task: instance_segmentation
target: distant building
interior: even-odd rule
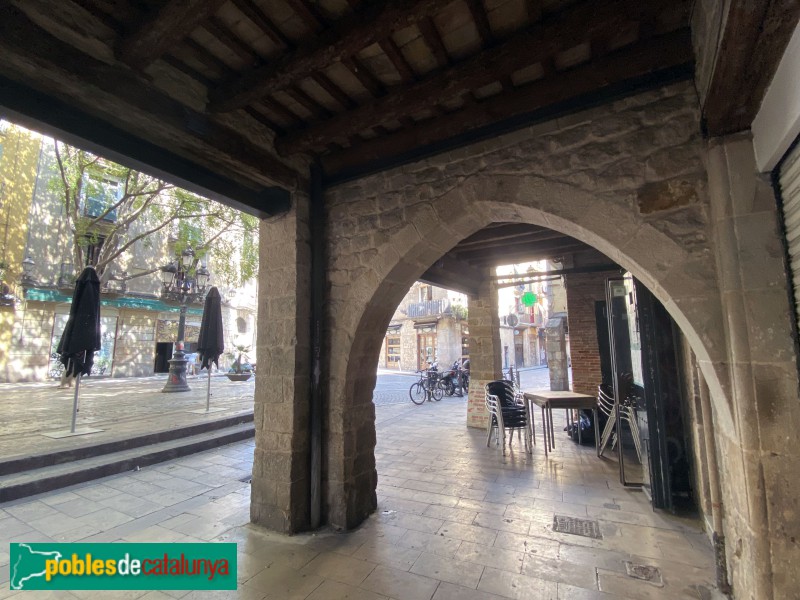
[[[73,265],[71,255],[72,234],[62,217],[63,205],[53,190],[52,178],[57,176],[52,140],[3,121],[0,136],[0,267],[0,382],[41,381],[58,377],[59,363],[55,351],[68,318],[75,278],[85,265]],[[102,348],[96,355],[93,375],[114,377],[145,376],[167,371],[177,337],[179,306],[162,300],[159,267],[174,257],[174,233],[166,228],[147,241],[139,240],[112,265],[115,273],[144,274],[124,282],[111,276],[102,286],[101,309]],[[255,362],[256,283],[252,280],[240,289],[222,288],[226,351],[230,355],[221,359],[220,367],[226,369],[233,360],[234,344],[251,346],[250,361]],[[203,306],[198,304],[188,308],[185,339],[187,351],[192,352],[196,346]],[[81,210],[92,217],[97,207],[92,197],[83,198]],[[30,278],[23,281],[23,264],[29,262]],[[102,183],[108,188],[120,184],[110,180]]]
[[[381,348],[379,367],[407,371],[414,371],[427,368],[428,362],[437,361],[441,369],[449,366],[458,359],[462,361],[469,357],[468,338],[468,316],[467,299],[465,295],[417,281],[409,290],[393,315]]]

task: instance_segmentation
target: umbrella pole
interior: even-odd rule
[[[210,364],[208,367],[207,394],[207,406],[206,410],[208,413],[210,409],[211,381],[211,375]]]
[[[78,374],[75,385],[74,401],[73,408],[71,428],[71,433],[75,433],[76,427],[76,422],[78,406],[79,392],[81,380],[81,374]]]

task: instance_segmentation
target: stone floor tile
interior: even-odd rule
[[[93,501],[101,501],[122,494],[121,491],[103,484],[93,484],[86,487],[73,490],[75,494]]]
[[[445,522],[437,532],[444,536],[481,544],[489,546],[493,545],[495,539],[497,534],[496,530],[477,526],[451,522]]]
[[[38,500],[34,501],[24,501],[14,505],[6,504],[5,511],[12,516],[22,521],[28,522],[60,514],[57,509]]]
[[[544,511],[551,511],[558,515],[573,516],[586,518],[588,515],[587,506],[583,504],[575,504],[550,500],[538,499],[534,499],[534,506],[537,510]]]
[[[423,515],[448,521],[466,524],[471,524],[478,513],[470,510],[438,505],[429,505]]]
[[[397,600],[430,600],[439,585],[439,581],[430,578],[380,565],[378,565],[366,579],[360,587]]]
[[[370,591],[334,581],[325,581],[313,592],[308,596],[306,600],[386,600],[387,597]]]
[[[323,578],[315,574],[303,573],[284,565],[275,564],[266,567],[244,583],[249,589],[257,590],[265,593],[264,598],[270,598],[270,600],[303,600],[324,582]]]
[[[555,559],[550,559],[533,555],[526,555],[522,567],[522,574],[552,581],[561,582],[587,589],[597,590],[596,575],[594,568],[584,564]]]
[[[488,513],[479,513],[473,522],[474,525],[487,528],[494,529],[500,531],[508,531],[523,534],[528,534],[530,527],[530,521],[522,519],[517,519],[506,516],[495,515]]]
[[[101,532],[102,530],[90,524],[86,524],[79,527],[57,534],[51,536],[54,541],[60,543],[71,543],[80,541],[86,538]]]
[[[457,504],[456,508],[468,510],[473,510],[477,512],[501,515],[503,515],[506,511],[509,505],[486,502],[480,500],[466,499],[462,498]]]
[[[558,558],[560,543],[556,541],[539,537],[533,537],[509,532],[499,531],[494,542],[494,547],[519,552],[528,553],[545,558]]]
[[[60,512],[74,518],[82,517],[106,508],[105,506],[97,502],[82,498],[76,495],[75,499],[66,501],[53,506]]]
[[[692,596],[685,595],[678,584],[675,588],[658,587],[647,582],[629,577],[621,573],[598,569],[598,583],[600,590],[609,594],[637,600],[660,600],[699,597],[696,593]]]
[[[406,529],[431,533],[437,532],[444,523],[444,520],[418,515],[397,512],[392,514],[379,514],[380,521],[387,524]]]
[[[70,593],[83,600],[99,600],[100,597],[103,600],[136,600],[149,592],[146,590],[106,590],[99,593],[91,590],[71,590]]]
[[[494,546],[488,546],[477,544],[470,542],[463,542],[455,554],[455,558],[461,560],[499,569],[506,570],[517,573],[521,572],[523,561],[524,553],[512,550],[504,549]]]
[[[63,514],[55,514],[45,517],[29,521],[28,524],[32,527],[46,535],[51,536],[75,529],[86,524],[79,520]]]
[[[119,495],[104,499],[98,502],[104,506],[136,518],[157,511],[163,507],[158,504],[123,492]]]
[[[13,517],[5,518],[0,523],[0,528],[2,531],[3,540],[8,540],[15,537],[32,531],[33,529],[29,524]]]
[[[424,552],[435,554],[447,557],[453,557],[463,541],[462,540],[437,534],[432,534],[414,531],[408,531],[396,544]]]
[[[40,495],[39,500],[44,503],[50,506],[54,506],[67,501],[81,498],[82,497],[70,491],[64,491],[62,492],[54,492],[51,494],[46,494]],[[0,519],[5,511],[0,510]]]
[[[148,527],[136,532],[129,533],[121,538],[126,541],[134,543],[169,543],[177,541],[184,537],[181,533],[156,525]]]
[[[385,565],[397,569],[407,571],[410,569],[421,553],[421,550],[401,546],[396,543],[380,541],[364,543],[356,552],[352,554],[353,558],[370,561],[376,563]]]
[[[440,493],[444,489],[445,485],[441,483],[422,481],[414,479],[408,479],[403,483],[403,487],[416,490],[429,492]]]
[[[468,588],[445,582],[441,582],[433,596],[433,600],[499,600],[503,597],[490,593]]]
[[[494,569],[486,567],[479,583],[478,590],[484,591],[517,600],[557,600],[557,583],[507,571]]]
[[[427,553],[422,553],[411,568],[409,572],[443,581],[460,585],[470,588],[476,588],[483,570],[482,566],[477,564]]]
[[[589,590],[563,583],[558,583],[558,600],[611,600],[618,597],[602,592],[594,590]]]
[[[422,491],[417,491],[412,497],[413,500],[426,503],[452,507],[456,506],[461,498],[443,493],[428,492]]]
[[[301,569],[301,573],[315,574],[327,579],[355,586],[359,585],[372,571],[376,566],[376,562],[370,562],[335,553],[321,553]]]
[[[113,509],[104,507],[97,511],[78,518],[80,521],[98,528],[101,532],[133,520],[131,516]]]
[[[401,498],[385,497],[378,504],[378,510],[379,514],[387,511],[404,512],[404,513],[421,515],[426,513],[426,511],[431,505],[427,503]]]

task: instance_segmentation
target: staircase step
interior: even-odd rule
[[[69,462],[53,463],[0,477],[0,503],[34,495],[150,465],[210,449],[254,437],[254,426],[252,422],[232,424],[221,429],[217,428],[192,435],[131,448],[125,448],[95,456],[89,456]]]
[[[211,431],[223,429],[236,425],[254,421],[253,412],[245,412],[233,416],[214,419],[209,421],[116,440],[32,455],[28,454],[9,457],[0,460],[0,479],[4,476],[59,464],[69,463],[84,459],[108,454],[192,436]]]

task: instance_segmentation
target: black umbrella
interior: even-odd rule
[[[77,377],[71,430],[74,434],[78,402],[81,375],[90,375],[95,351],[101,350],[100,305],[99,279],[94,267],[86,267],[77,280],[67,323],[56,350],[66,370],[66,377]]]
[[[208,369],[207,412],[210,407],[210,392],[211,374],[210,369],[212,362],[218,366],[218,360],[224,349],[224,339],[221,306],[221,298],[217,287],[212,287],[206,297],[198,340],[197,350],[200,356],[201,364],[201,370],[204,368]]]

